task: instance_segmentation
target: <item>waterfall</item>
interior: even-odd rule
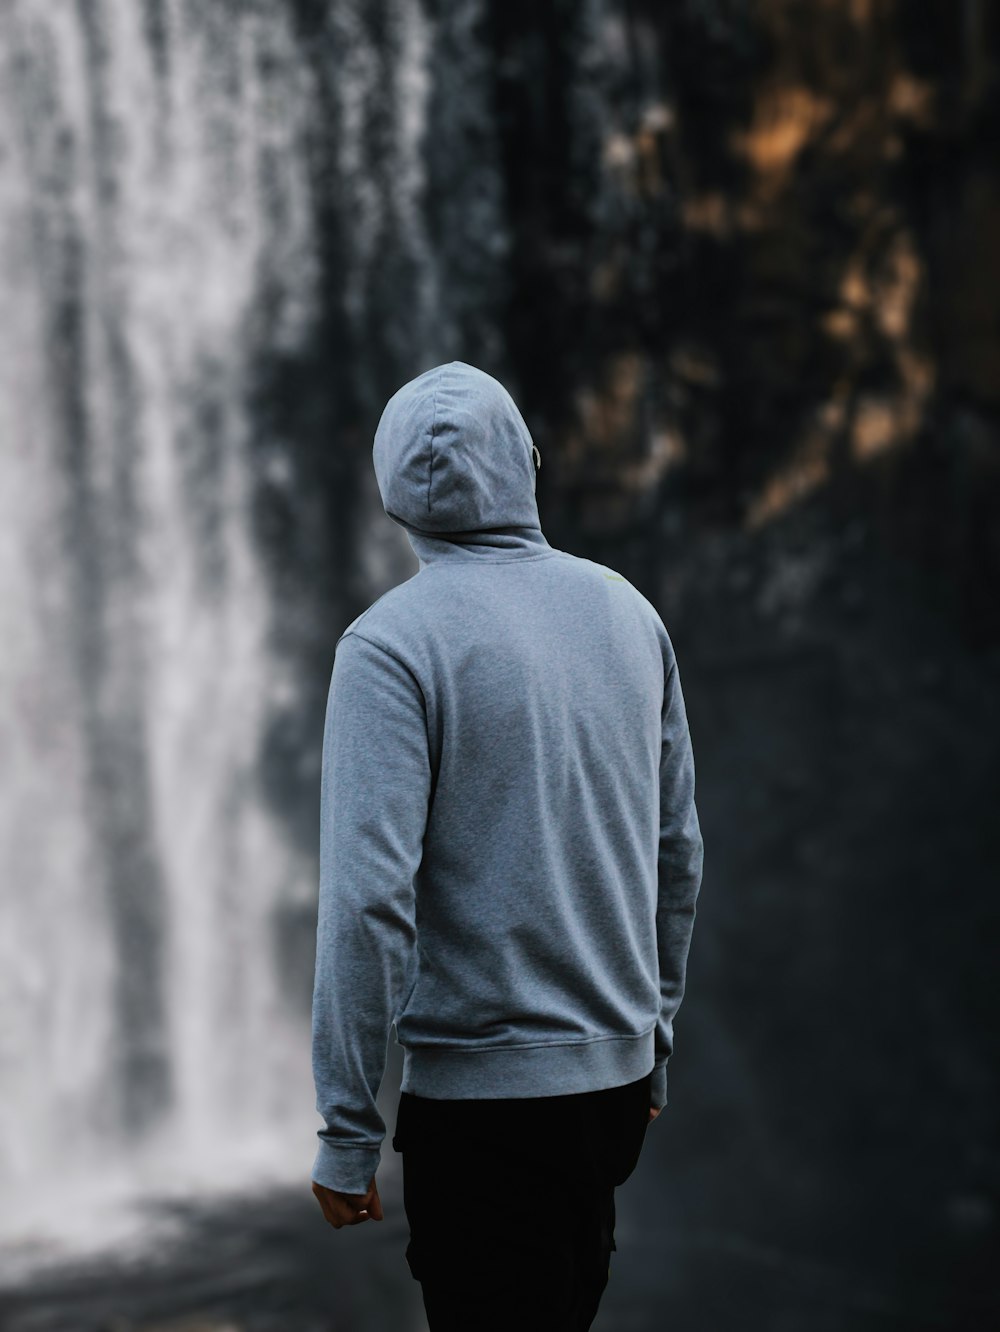
[[[353,422],[391,389],[365,362],[318,366],[307,358],[318,327],[362,344],[381,311],[370,294],[405,305],[406,335],[433,353],[440,295],[429,243],[413,204],[423,185],[421,143],[427,96],[427,23],[418,4],[385,3],[375,32],[361,3],[327,6],[321,54],[296,5],[191,5],[179,0],[11,0],[0,27],[0,570],[0,854],[0,1244],[14,1265],[138,1235],[137,1204],[168,1194],[299,1178],[307,1188],[316,1131],[308,1026],[322,710],[315,707],[288,786],[267,767],[268,746],[302,690],[291,625],[335,620],[338,607],[286,596],[260,537],[262,496],[296,513],[316,571],[381,513],[370,476],[331,506],[355,526],[333,535],[301,468],[336,447],[332,438],[302,442],[261,424],[255,409],[267,367],[313,366],[297,393],[316,397],[319,434],[336,418],[335,386],[359,380]],[[355,569],[319,578],[321,592],[347,580],[358,610],[410,570],[402,533],[371,542]],[[328,626],[313,635],[319,675],[332,664]],[[401,356],[405,333],[395,320],[384,337],[389,355]],[[281,948],[280,923],[299,920],[298,947]],[[318,217],[338,224],[334,237],[318,233]]]

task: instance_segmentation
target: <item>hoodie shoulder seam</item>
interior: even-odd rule
[[[416,678],[411,666],[394,651],[372,637],[368,633],[364,633],[353,627],[346,630],[341,637],[355,636],[389,656]]]
[[[427,698],[422,684],[414,668],[397,653],[384,644],[354,628],[349,628],[341,637],[355,636],[380,651],[398,664],[413,681],[421,697],[424,707],[425,715],[427,710]]]

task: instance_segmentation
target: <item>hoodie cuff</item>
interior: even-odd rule
[[[380,1163],[381,1153],[379,1148],[337,1147],[321,1140],[312,1169],[312,1180],[326,1188],[339,1192],[358,1195],[365,1195]]]
[[[666,1063],[654,1065],[651,1084],[651,1108],[660,1110],[667,1102],[667,1082]]]

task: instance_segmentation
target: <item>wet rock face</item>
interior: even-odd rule
[[[284,592],[318,567],[325,597],[344,597],[340,570],[370,535],[369,449],[374,420],[391,391],[425,364],[459,355],[501,376],[518,395],[549,461],[541,496],[552,529],[583,540],[640,542],[646,566],[656,565],[662,512],[674,500],[711,521],[763,523],[818,487],[866,492],[890,533],[973,589],[999,559],[985,530],[997,496],[995,420],[1000,342],[992,315],[1000,295],[997,170],[989,148],[996,118],[996,24],[984,0],[902,6],[894,0],[841,0],[820,6],[690,0],[675,5],[463,0],[459,3],[280,3],[185,11],[104,1],[73,16],[24,0],[7,30],[7,152],[18,181],[4,196],[44,310],[55,344],[36,354],[54,371],[63,413],[59,436],[84,436],[94,415],[81,385],[102,361],[130,430],[146,431],[133,406],[155,391],[187,404],[178,427],[205,459],[184,473],[216,487],[213,441],[236,429],[251,467],[253,537]],[[197,543],[203,579],[222,577],[209,508]],[[76,311],[113,310],[108,345],[76,328]],[[989,636],[983,592],[970,591],[970,633]],[[168,324],[185,333],[170,376],[162,368]],[[946,546],[914,531],[935,525],[958,533]]]

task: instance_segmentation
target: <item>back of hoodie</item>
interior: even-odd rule
[[[376,431],[373,458],[385,512],[404,527],[421,566],[414,576],[379,599],[344,631],[337,644],[326,715],[321,790],[320,889],[313,1013],[313,1068],[322,1119],[312,1178],[330,1189],[364,1194],[379,1163],[386,1127],[376,1105],[392,1023],[404,1052],[402,1090],[430,1098],[542,1097],[609,1088],[653,1073],[652,1106],[661,1108],[702,873],[703,845],[695,803],[694,763],[680,679],[670,637],[654,607],[615,570],[551,547],[539,528],[532,438],[512,398],[497,380],[458,360],[422,373],[390,398]]]

